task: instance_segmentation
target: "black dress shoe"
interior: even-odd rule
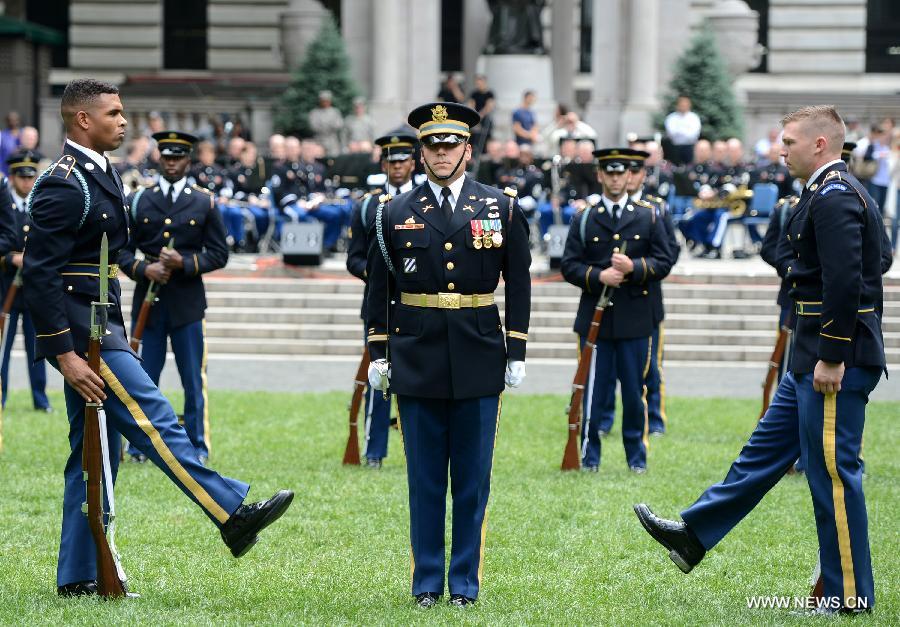
[[[584,472],[591,472],[595,473],[599,472],[599,466],[597,465],[582,465],[581,467],[581,471]]]
[[[130,458],[131,462],[136,463],[144,463],[148,460],[147,456],[141,453],[131,454]]]
[[[646,467],[638,466],[630,466],[629,468],[632,473],[640,475],[646,473]]]
[[[416,604],[419,608],[428,609],[435,606],[440,598],[440,595],[436,593],[426,592],[415,595],[415,600]]]
[[[705,556],[706,550],[694,534],[685,523],[662,519],[653,514],[646,504],[635,504],[634,510],[641,523],[648,533],[668,550],[670,558],[684,573],[689,573]]]
[[[269,500],[247,505],[241,505],[231,516],[221,528],[221,536],[235,558],[241,557],[249,551],[258,540],[257,534],[263,529],[274,522],[287,510],[293,499],[294,493],[288,490],[280,490]]]
[[[66,584],[57,588],[58,595],[64,597],[70,597],[96,595],[98,592],[97,581],[81,581],[83,582],[78,582]]]
[[[464,608],[476,604],[476,599],[464,596],[465,595],[452,594],[449,600],[449,605],[453,607]]]
[[[366,467],[376,470],[382,468],[382,459],[376,458],[367,458]]]

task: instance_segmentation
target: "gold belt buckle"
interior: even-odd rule
[[[438,293],[438,308],[443,309],[460,309],[461,295],[457,293]]]
[[[108,278],[113,279],[117,279],[119,271],[119,267],[117,264],[113,264],[108,267]]]

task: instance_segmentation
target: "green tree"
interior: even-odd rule
[[[322,22],[322,26],[316,37],[309,45],[303,62],[295,72],[288,87],[277,104],[275,125],[280,132],[304,135],[308,136],[311,132],[308,122],[308,114],[318,103],[318,93],[323,90],[330,90],[333,95],[333,104],[346,116],[351,112],[353,99],[360,93],[350,75],[350,64],[341,35],[332,17],[328,15]]]
[[[691,98],[693,111],[700,117],[702,124],[701,137],[714,140],[743,136],[743,114],[735,98],[731,80],[713,34],[706,22],[693,38],[689,46],[675,62],[673,74],[663,101],[663,108],[654,118],[655,125],[662,130],[665,116],[674,109],[678,95],[686,95]]]

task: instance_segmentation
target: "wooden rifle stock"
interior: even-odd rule
[[[367,384],[367,373],[370,361],[369,348],[366,344],[354,381],[354,389],[349,409],[349,433],[343,459],[343,465],[360,465],[360,452],[358,440],[358,416]]]
[[[151,281],[149,285],[143,302],[129,343],[133,351],[138,352],[142,340],[142,336],[146,326],[150,311],[156,300],[156,296],[159,286],[155,281]],[[174,249],[174,236],[169,241],[167,248]]]
[[[102,468],[98,404],[86,402],[85,411],[83,448],[83,466],[87,479],[87,514],[89,527],[96,547],[97,561],[97,579],[99,595],[106,597],[125,597],[125,590],[118,576],[117,568],[105,534],[102,490],[101,486]],[[99,374],[100,366],[100,339],[91,339],[89,343],[88,356],[88,363],[93,372]]]
[[[5,336],[6,324],[9,318],[11,310],[17,294],[18,290],[22,283],[22,271],[20,267],[16,273],[14,280],[7,292],[3,303],[2,316],[0,316],[0,346],[5,346]],[[4,447],[3,436],[3,431],[2,408],[0,408],[0,452],[2,452]]]
[[[578,443],[578,435],[581,422],[582,404],[586,384],[594,356],[595,347],[604,311],[610,303],[610,288],[605,285],[596,305],[586,340],[581,350],[579,362],[573,382],[570,403],[567,409],[568,421],[568,438],[560,470],[566,471],[579,469],[581,464]],[[625,253],[626,244],[622,243],[621,254]]]
[[[791,315],[789,313],[785,320],[784,324],[780,327],[776,343],[769,361],[767,374],[763,386],[763,398],[762,409],[759,416],[760,421],[767,410],[771,400],[777,377],[778,372],[786,351],[787,343],[790,333]]]

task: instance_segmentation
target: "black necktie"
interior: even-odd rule
[[[449,187],[443,187],[441,191],[442,200],[441,205],[442,212],[444,216],[446,224],[450,224],[453,215],[453,211],[449,199],[451,192]]]
[[[172,207],[174,204],[174,185],[170,184],[167,196],[167,199],[169,207]]]
[[[620,212],[620,205],[618,204],[614,204],[611,210],[612,212],[614,221],[618,221]]]

